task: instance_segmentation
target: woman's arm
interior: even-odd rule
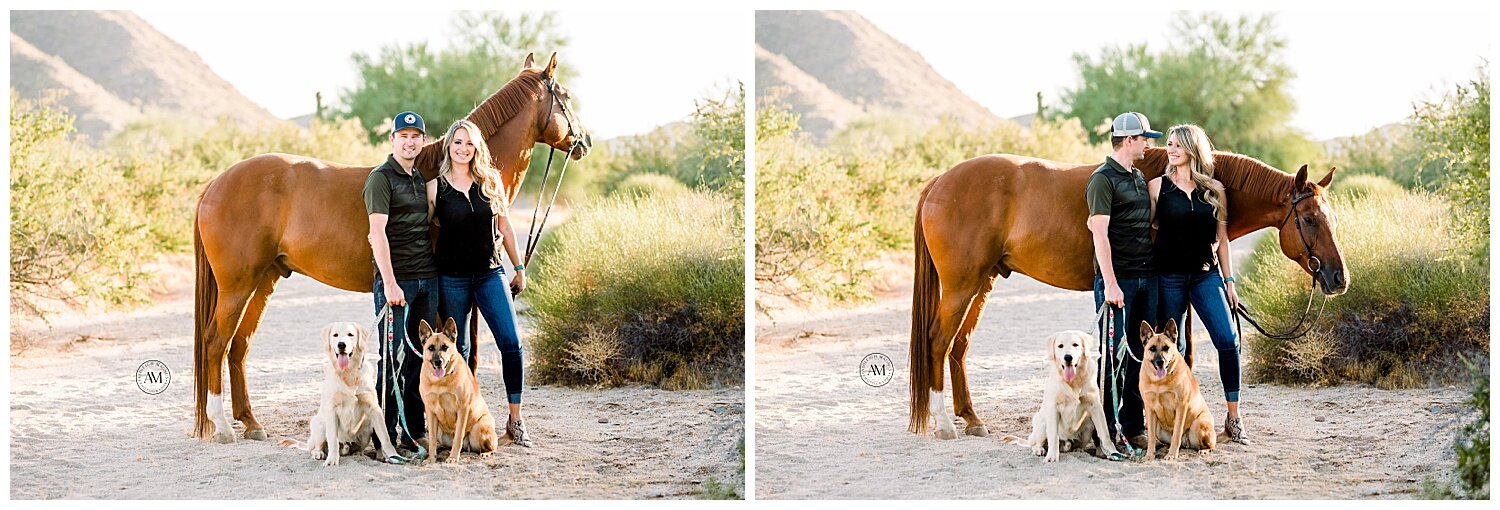
[[[508,206],[497,203],[495,223],[497,232],[496,237],[500,240],[508,258],[516,266],[521,266],[525,263],[521,259],[514,229],[508,215]],[[515,275],[511,282],[512,294],[518,294],[525,289],[525,268],[514,270]]]
[[[426,182],[426,195],[428,210],[429,222],[433,225],[439,225],[438,219],[435,215],[435,202],[438,188],[437,177]]]
[[[1217,226],[1217,257],[1220,265],[1221,277],[1225,279],[1225,293],[1232,311],[1238,305],[1239,299],[1235,290],[1235,283],[1232,279],[1233,275],[1230,251],[1230,243],[1227,233],[1227,221],[1218,221]],[[1227,194],[1221,197],[1222,206],[1226,212],[1228,211]]]
[[[1150,211],[1151,229],[1158,229],[1155,215],[1157,203],[1161,186],[1161,180],[1165,177],[1157,177],[1148,182],[1148,188],[1150,200]]]

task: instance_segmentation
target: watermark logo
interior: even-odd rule
[[[894,374],[894,366],[892,360],[884,354],[878,353],[873,353],[864,357],[860,363],[859,374],[862,380],[868,385],[874,387],[880,387],[890,382]]]
[[[157,360],[148,360],[139,366],[135,375],[135,380],[139,389],[148,395],[156,395],[165,391],[170,384],[171,374],[165,363]]]

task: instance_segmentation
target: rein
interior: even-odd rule
[[[1275,333],[1269,332],[1254,319],[1248,306],[1242,301],[1232,310],[1235,318],[1237,330],[1242,331],[1241,317],[1250,323],[1255,330],[1265,337],[1278,340],[1290,340],[1300,338],[1310,332],[1314,324],[1326,308],[1327,298],[1323,299],[1319,307],[1319,311],[1312,321],[1307,320],[1311,312],[1314,297],[1318,287],[1317,279],[1321,272],[1321,260],[1312,254],[1310,245],[1306,240],[1302,225],[1301,218],[1297,218],[1295,224],[1299,239],[1304,247],[1304,252],[1308,258],[1308,269],[1311,274],[1311,283],[1307,302],[1300,318],[1291,328],[1284,332]],[[1297,206],[1301,201],[1314,196],[1313,192],[1299,195],[1294,195],[1287,216],[1278,228],[1284,228],[1287,222],[1292,220]]]
[[[542,209],[541,202],[545,194],[552,161],[557,149],[549,145],[549,153],[538,195],[538,206],[534,208],[532,221],[528,231],[527,243],[523,257],[519,264],[528,266],[542,234],[542,228],[545,224],[555,202],[573,152],[583,143],[572,121],[572,115],[567,105],[558,98],[556,91],[556,81],[549,78],[545,81],[549,95],[549,107],[545,123],[539,132],[545,133],[552,121],[552,113],[555,107],[560,105],[568,125],[568,136],[573,137],[574,142],[568,149],[559,175],[547,204],[545,213],[541,217],[541,223],[537,223],[537,213]]]

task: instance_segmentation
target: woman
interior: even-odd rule
[[[427,196],[435,224],[441,227],[436,245],[436,257],[440,297],[439,312],[443,318],[452,318],[457,322],[460,351],[466,361],[478,346],[469,346],[467,329],[470,307],[477,306],[493,334],[501,354],[502,370],[509,408],[506,431],[517,444],[528,447],[532,446],[521,415],[522,376],[523,364],[512,293],[520,293],[526,285],[524,266],[517,264],[508,290],[496,240],[503,240],[503,247],[510,261],[520,261],[513,228],[507,214],[508,205],[502,195],[499,172],[492,166],[490,154],[477,126],[468,120],[458,120],[450,126],[444,139],[444,157],[438,177],[427,183]]]
[[[1219,356],[1219,366],[1228,410],[1224,431],[1231,441],[1245,443],[1243,423],[1239,411],[1240,362],[1238,340],[1232,327],[1230,311],[1239,301],[1234,285],[1227,232],[1227,198],[1222,184],[1213,178],[1214,166],[1211,143],[1205,132],[1197,125],[1178,125],[1169,129],[1167,145],[1168,165],[1164,175],[1148,183],[1157,234],[1153,248],[1153,262],[1159,277],[1161,319],[1175,318],[1181,324],[1190,302],[1209,333]]]

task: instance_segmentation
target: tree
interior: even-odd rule
[[[1091,131],[1093,141],[1107,140],[1110,120],[1119,113],[1136,110],[1147,115],[1158,130],[1180,123],[1194,123],[1205,128],[1217,148],[1251,155],[1286,169],[1301,165],[1318,156],[1321,150],[1302,134],[1286,126],[1296,107],[1286,88],[1295,75],[1282,56],[1287,40],[1275,32],[1275,16],[1241,17],[1232,21],[1213,14],[1180,13],[1173,21],[1170,48],[1160,52],[1149,51],[1144,43],[1104,49],[1097,57],[1081,53],[1073,55],[1080,72],[1080,87],[1062,92],[1063,115],[1079,118]]]
[[[1414,105],[1412,132],[1422,153],[1422,171],[1435,170],[1439,175],[1422,175],[1424,181],[1431,180],[1474,214],[1471,225],[1488,237],[1490,146],[1490,86],[1487,62],[1476,71],[1477,76],[1467,84],[1459,85],[1436,101],[1424,101]]]
[[[384,143],[390,117],[399,111],[411,110],[423,115],[430,135],[440,136],[450,123],[466,115],[473,107],[511,79],[520,71],[525,54],[533,52],[544,58],[552,52],[564,52],[569,39],[561,33],[553,13],[519,15],[513,18],[497,13],[459,12],[452,20],[453,35],[444,51],[433,50],[427,42],[382,46],[375,54],[356,53],[351,57],[360,77],[356,87],[339,92],[341,107],[332,112],[333,116],[358,118],[374,143]],[[574,69],[564,64],[558,67],[558,79],[565,83],[577,75]]]

